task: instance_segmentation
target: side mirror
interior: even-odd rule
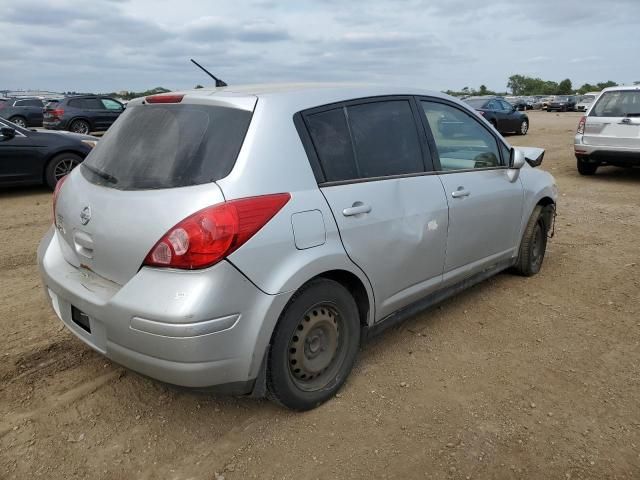
[[[509,163],[509,168],[514,169],[521,169],[525,165],[526,161],[525,154],[520,150],[515,148],[511,148]]]
[[[9,140],[15,137],[16,133],[16,129],[9,127],[4,127],[0,128],[0,135],[2,138],[2,140]]]

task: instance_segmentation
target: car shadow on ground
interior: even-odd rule
[[[609,166],[603,166],[598,169],[596,173],[591,179],[595,181],[615,183],[634,184],[638,183],[640,180],[640,168],[625,168]]]

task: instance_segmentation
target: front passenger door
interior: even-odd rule
[[[421,102],[437,155],[434,160],[448,200],[449,210],[449,226],[443,282],[447,283],[456,281],[472,275],[493,264],[513,258],[517,253],[523,205],[523,188],[519,179],[511,180],[507,172],[507,147],[492,131],[472,114],[450,103],[423,100]],[[457,118],[460,128],[445,135],[432,126],[443,115]]]

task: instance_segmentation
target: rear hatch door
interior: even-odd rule
[[[609,91],[603,93],[591,109],[587,118],[582,142],[587,145],[619,147],[624,148],[640,148],[640,89],[634,90]]]
[[[250,122],[256,98],[242,101],[165,104],[150,105],[138,102],[128,107],[79,168],[75,169],[60,191],[56,207],[56,224],[65,258],[71,264],[88,268],[99,275],[120,284],[124,284],[137,273],[150,250],[169,229],[196,211],[225,200],[215,181],[229,174],[234,165]]]

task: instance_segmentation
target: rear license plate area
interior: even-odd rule
[[[87,332],[91,334],[91,330],[89,316],[80,310],[73,306],[71,306],[72,320],[74,323]]]

